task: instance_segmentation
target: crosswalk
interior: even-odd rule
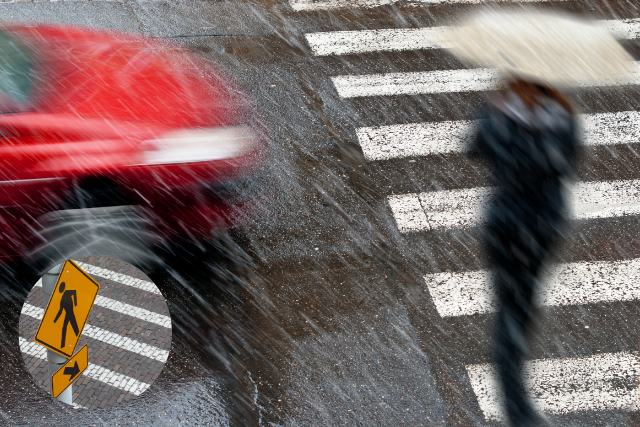
[[[87,324],[83,330],[83,335],[96,340],[112,345],[137,354],[157,360],[162,363],[166,362],[169,353],[167,350],[155,347],[133,339],[125,337],[98,327]],[[36,307],[26,302],[23,306],[21,314],[41,321],[44,315],[44,309]]]
[[[143,393],[160,373],[169,356],[171,340],[171,319],[162,295],[156,286],[151,282],[87,263],[76,262],[87,272],[101,283],[101,295],[97,296],[92,312],[83,330],[79,347],[87,343],[90,350],[90,365],[78,380],[74,389],[74,402],[79,408],[99,408],[113,404],[112,399],[128,400]],[[41,387],[47,388],[46,377],[46,349],[33,341],[33,335],[44,314],[44,304],[41,280],[38,280],[23,306],[20,318],[20,346],[27,367]],[[128,268],[126,264],[117,260],[113,268]]]
[[[135,306],[109,298],[97,295],[94,304],[98,306],[104,307],[114,311],[156,324],[165,328],[171,328],[171,320],[169,316],[164,315],[150,311],[140,307]],[[35,285],[35,287],[41,287],[42,284],[40,279]]]
[[[151,385],[125,375],[120,374],[89,362],[88,368],[81,375],[92,378],[100,382],[114,387],[137,396],[146,390]],[[43,347],[34,342],[30,342],[20,336],[19,341],[20,347],[22,352],[42,360],[47,360],[47,350]]]
[[[536,405],[545,412],[557,414],[611,410],[638,411],[640,367],[637,352],[614,352],[582,356],[530,360],[527,364],[527,380]],[[585,261],[559,264],[550,267],[537,303],[546,307],[567,307],[582,311],[594,306],[625,301],[640,301],[640,258],[613,261]],[[478,124],[475,120],[442,120],[417,123],[388,123],[378,126],[356,127],[354,132],[365,159],[372,163],[412,161],[428,162],[436,156],[463,154]],[[496,70],[463,68],[347,75],[337,73],[328,77],[339,97],[348,102],[354,99],[395,97],[399,95],[431,96],[435,94],[455,94],[461,99],[475,92],[488,91],[497,88],[498,76]],[[481,224],[486,206],[491,203],[491,187],[466,187],[460,183],[458,188],[417,193],[389,194],[386,200],[401,235],[465,229]],[[421,50],[444,56],[441,34],[451,27],[435,27],[309,32],[304,37],[312,53],[318,57],[327,57]],[[424,272],[425,285],[441,317],[446,320],[491,314],[496,308],[487,270]],[[573,220],[594,221],[640,215],[640,178],[627,180],[576,182],[568,190],[572,202],[568,214]],[[640,143],[640,111],[609,111],[602,113],[582,114],[578,117],[584,143],[587,147],[616,146]],[[467,364],[466,369],[480,408],[488,421],[503,419],[495,379],[495,367],[488,363]],[[289,0],[291,7],[297,11],[335,10],[347,7],[367,8],[396,3],[392,0]],[[631,40],[640,38],[640,19],[616,20],[595,21],[619,39]],[[640,68],[628,85],[640,85]],[[596,86],[612,86],[606,80]],[[357,56],[350,56],[348,61],[358,61]],[[478,3],[473,0],[452,3]]]

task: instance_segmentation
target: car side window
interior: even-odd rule
[[[23,103],[27,101],[31,93],[33,84],[33,75],[32,59],[27,46],[14,37],[4,32],[0,32],[0,90],[14,101],[19,103]]]

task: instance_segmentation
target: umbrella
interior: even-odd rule
[[[603,27],[563,14],[553,14],[536,11],[518,12],[491,10],[466,19],[462,24],[443,33],[442,44],[450,48],[454,55],[474,65],[502,69],[506,74],[557,86],[573,86],[623,84],[630,81],[639,72],[638,67],[621,45]]]

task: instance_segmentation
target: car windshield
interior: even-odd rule
[[[32,60],[30,56],[28,48],[20,41],[6,33],[0,31],[0,91],[14,102],[23,103],[27,101],[31,92],[33,83],[32,74]]]

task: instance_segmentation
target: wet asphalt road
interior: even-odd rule
[[[95,25],[169,38],[199,51],[218,64],[253,97],[271,132],[272,162],[258,182],[268,202],[262,215],[229,245],[246,260],[239,279],[231,280],[224,263],[196,278],[211,303],[205,304],[187,296],[182,279],[160,269],[147,273],[167,295],[175,321],[172,352],[161,376],[142,397],[109,410],[87,411],[72,410],[49,400],[22,370],[17,342],[10,333],[3,334],[0,419],[8,425],[311,425],[452,426],[497,425],[485,419],[464,366],[490,362],[490,313],[442,319],[422,276],[443,271],[463,272],[485,267],[477,228],[400,233],[387,202],[389,195],[481,186],[489,183],[485,165],[456,153],[375,161],[366,161],[354,132],[358,127],[471,119],[484,98],[481,92],[340,98],[330,76],[457,69],[463,65],[439,49],[315,57],[304,38],[306,32],[447,26],[458,12],[468,12],[478,6],[401,2],[378,8],[294,12],[286,2],[268,0],[251,2],[73,2],[0,4],[0,20],[32,19]],[[531,358],[557,359],[638,350],[638,301],[623,301],[544,309]],[[637,215],[575,222],[558,256],[561,262],[614,261],[640,257]],[[636,143],[612,147],[596,147],[584,153],[578,179],[587,181],[640,178]],[[586,89],[571,96],[582,114],[640,109],[638,86]],[[639,17],[636,4],[597,1],[570,1],[543,5],[596,19],[629,19]],[[639,413],[625,410],[592,410],[553,415],[558,425],[640,425]],[[626,41],[624,45],[638,59],[638,42]],[[634,388],[634,378],[623,378],[621,388]],[[215,252],[197,255],[216,258]]]

